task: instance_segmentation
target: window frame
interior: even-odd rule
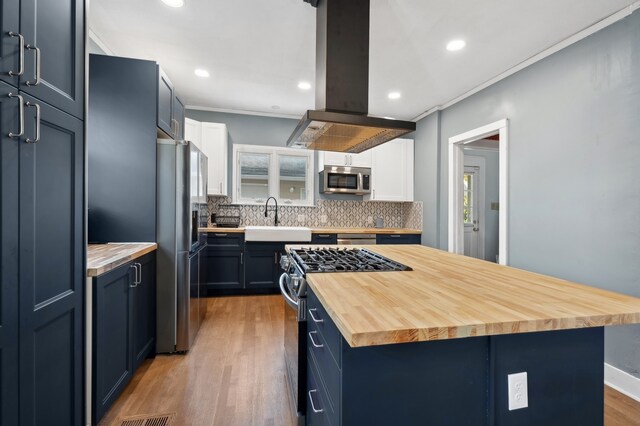
[[[314,155],[315,151],[292,148],[255,145],[233,144],[233,159],[232,172],[233,180],[232,203],[244,205],[261,205],[265,203],[267,199],[255,198],[241,198],[240,186],[241,182],[240,153],[254,154],[269,154],[268,192],[268,196],[276,198],[279,204],[287,206],[314,206],[315,200],[315,176]],[[307,177],[305,184],[306,196],[305,200],[292,201],[279,198],[280,177],[280,156],[292,156],[305,158],[307,161],[307,167],[306,171]]]

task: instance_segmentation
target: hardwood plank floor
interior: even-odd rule
[[[99,424],[113,426],[120,416],[173,412],[177,412],[176,425],[295,425],[296,419],[292,413],[289,391],[286,381],[282,350],[284,305],[281,295],[211,298],[207,300],[208,313],[199,333],[196,344],[187,355],[160,355],[144,362],[125,391]],[[640,425],[640,403],[610,388],[605,386],[605,426]]]

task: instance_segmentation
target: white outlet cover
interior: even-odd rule
[[[525,371],[520,373],[512,374],[508,375],[508,395],[509,409],[510,411],[518,409],[527,408],[528,406],[528,391],[527,374]]]

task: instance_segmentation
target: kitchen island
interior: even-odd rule
[[[437,424],[601,425],[603,421],[604,326],[640,323],[640,299],[421,246],[375,246],[373,251],[410,267],[412,271],[394,272],[307,274],[309,289],[307,308],[308,333],[307,424]],[[527,372],[528,407],[509,411],[507,375]]]

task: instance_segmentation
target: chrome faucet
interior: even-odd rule
[[[274,225],[278,227],[279,222],[278,217],[278,206],[277,199],[274,197],[270,197],[266,200],[265,207],[264,216],[268,218],[268,211],[269,213],[268,205],[270,200],[273,199],[275,203],[275,208],[271,210],[275,211],[274,220]]]

